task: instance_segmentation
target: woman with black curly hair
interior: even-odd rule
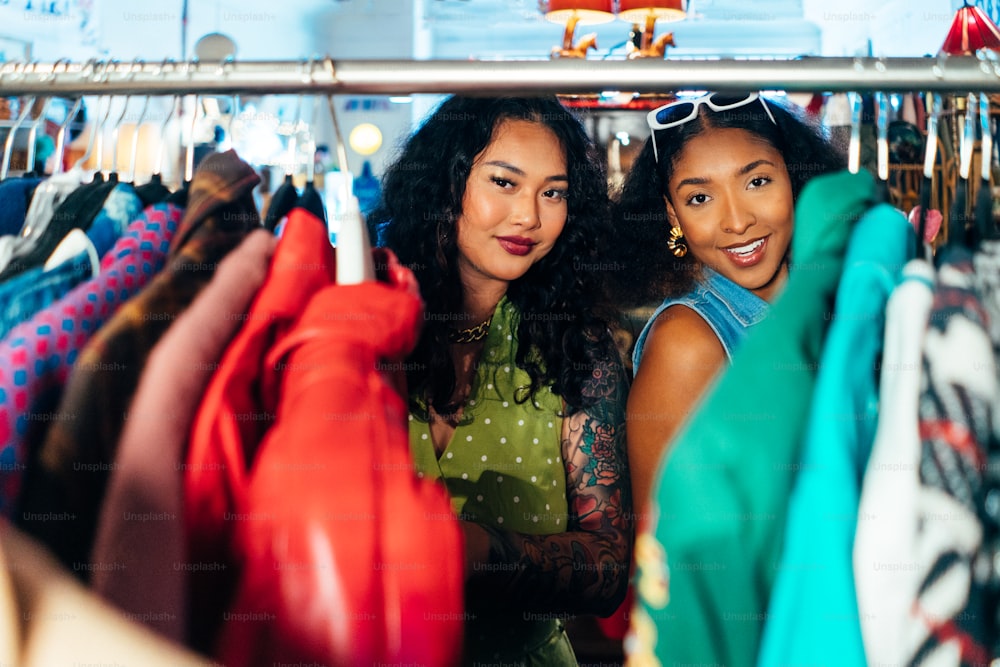
[[[647,305],[663,300],[636,340],[633,352],[634,383],[628,403],[628,450],[632,466],[633,497],[641,516],[663,453],[716,374],[731,360],[732,354],[751,326],[761,320],[788,277],[795,202],[806,182],[814,176],[844,168],[844,159],[813,124],[784,106],[755,93],[740,96],[714,93],[693,99],[679,100],[651,111],[646,118],[652,134],[629,173],[613,213],[617,237],[614,246],[628,264],[627,277],[617,291],[623,306]]]
[[[580,614],[611,614],[626,594],[633,533],[624,434],[627,381],[609,326],[614,314],[607,307],[601,280],[606,273],[599,251],[609,238],[605,172],[580,122],[554,98],[451,98],[445,101],[409,139],[383,178],[382,200],[369,218],[381,231],[381,240],[416,274],[426,306],[425,326],[415,351],[407,361],[411,446],[418,474],[443,480],[465,532],[467,574],[465,664],[576,665],[561,619]]]

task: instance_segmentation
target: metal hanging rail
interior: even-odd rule
[[[421,93],[510,94],[550,93],[593,94],[608,90],[665,93],[681,90],[783,90],[791,92],[908,91],[954,92],[1000,92],[1000,62],[984,57],[962,56],[930,58],[846,58],[808,57],[792,60],[584,60],[580,59],[505,61],[422,60],[348,60],[184,62],[103,61],[39,63],[9,62],[0,64],[0,95],[47,95],[72,96],[105,94],[128,95],[209,94],[369,94],[396,95]]]

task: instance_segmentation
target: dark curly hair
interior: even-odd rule
[[[698,117],[679,126],[654,131],[635,161],[612,208],[612,219],[615,230],[615,262],[626,269],[615,272],[612,289],[617,302],[624,307],[648,306],[667,297],[685,293],[691,289],[699,274],[700,266],[691,254],[678,259],[667,249],[666,242],[670,228],[664,201],[669,195],[667,187],[678,157],[689,140],[712,128],[741,128],[761,138],[781,153],[789,173],[795,201],[806,182],[815,176],[845,168],[846,164],[843,152],[826,138],[819,126],[804,115],[768,98],[766,104],[774,119],[774,123],[758,103],[722,111],[713,111],[706,105],[701,106]],[[659,163],[654,159],[653,142],[655,137]]]
[[[380,242],[391,250],[416,274],[426,306],[425,327],[406,368],[412,409],[420,413],[429,405],[442,414],[452,412],[456,373],[449,350],[448,333],[454,322],[463,316],[463,290],[459,275],[456,223],[462,213],[463,196],[474,161],[490,144],[499,125],[508,119],[541,123],[555,134],[565,152],[568,171],[567,223],[551,251],[507,287],[507,297],[519,313],[516,364],[528,373],[532,384],[518,393],[517,400],[523,402],[548,383],[565,400],[571,412],[588,406],[594,400],[582,394],[583,384],[593,373],[595,343],[607,344],[609,324],[614,321],[614,312],[609,306],[598,249],[607,247],[610,234],[606,170],[580,121],[553,96],[488,98],[455,96],[445,100],[407,141],[383,177],[381,200],[369,216],[369,224],[379,229]]]

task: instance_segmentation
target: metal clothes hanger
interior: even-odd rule
[[[194,166],[194,153],[196,124],[201,104],[201,95],[195,95],[191,121],[190,124],[188,142],[185,151],[184,183],[189,184],[193,180]]]
[[[978,247],[979,243],[984,240],[997,240],[999,235],[993,217],[993,200],[991,186],[992,165],[994,153],[993,146],[990,107],[990,103],[988,95],[984,93],[979,93],[979,111],[981,142],[981,161],[980,180],[975,207],[974,246]]]
[[[344,204],[343,212],[336,216],[339,222],[336,239],[337,254],[336,275],[338,284],[345,285],[375,280],[375,274],[372,258],[371,247],[365,222],[360,210],[360,206],[345,178],[342,188],[342,196]],[[333,126],[342,173],[349,174],[346,149],[344,139],[340,129],[332,92],[326,96]],[[324,65],[329,72],[333,81],[337,80],[333,59],[328,56],[324,60]]]
[[[66,118],[58,130],[57,135],[55,149],[55,155],[56,163],[53,170],[54,174],[64,173],[63,159],[65,148],[65,136],[68,128],[75,118],[82,106],[83,100],[83,96],[77,99],[69,111]]]
[[[7,177],[13,150],[14,139],[17,131],[24,122],[29,114],[36,98],[32,96],[27,99],[14,124],[9,131],[5,143],[2,164],[0,167],[0,181],[4,181]]]
[[[928,127],[925,148],[922,183],[921,187],[920,212],[917,230],[917,238],[918,250],[923,247],[925,259],[930,260],[930,248],[925,242],[927,216],[930,204],[934,165],[936,160],[937,151],[939,118],[942,108],[942,95],[934,93],[930,96],[929,103]]]
[[[97,143],[97,137],[110,114],[112,101],[110,96],[105,95],[98,98],[97,111],[93,127],[88,136],[87,148],[82,156],[76,161],[71,169],[73,171],[82,171],[84,165],[90,158]],[[102,63],[95,61],[89,61],[82,74],[85,78],[89,69],[94,69]],[[103,102],[107,101],[107,107],[102,120],[100,108]],[[105,76],[110,63],[104,63],[104,68],[103,72]],[[94,74],[94,81],[100,81],[101,74]],[[101,174],[98,162],[98,168],[95,172],[95,179]]]
[[[118,154],[120,133],[122,123],[127,113],[131,95],[126,95],[124,101],[121,113],[112,128],[112,163],[110,172],[108,174],[108,180],[116,181],[119,179],[118,172]]]
[[[960,146],[960,171],[948,227],[948,234],[947,245],[954,248],[959,244],[969,244],[968,217],[966,213],[968,190],[968,181],[971,170],[971,164],[976,127],[976,116],[978,105],[977,95],[969,94],[967,98],[966,111]]]
[[[134,183],[137,160],[137,152],[139,140],[139,135],[142,124],[145,120],[150,103],[151,97],[147,95],[144,99],[144,103],[138,119],[132,132],[130,156],[128,174],[126,181],[130,183]]]
[[[153,178],[158,177],[162,178],[162,169],[166,143],[165,138],[166,128],[173,117],[179,104],[181,99],[179,95],[174,95],[170,110],[160,127],[159,138],[159,142],[157,150],[157,155],[154,164]]]
[[[110,117],[113,97],[109,99],[109,106],[106,114],[102,122],[96,138],[96,162],[97,174],[95,174],[95,179],[99,174],[102,181],[104,178],[104,139],[107,128],[107,122]],[[119,63],[115,58],[109,61],[105,67],[102,81],[106,83],[109,79],[108,72],[110,68]],[[127,105],[128,97],[126,97],[126,107]]]
[[[860,165],[861,137],[860,138],[863,104],[863,99],[860,93],[854,92],[847,93],[851,109],[851,130],[848,153],[848,168],[851,174],[859,173]]]
[[[35,155],[36,151],[35,144],[39,127],[45,119],[49,106],[51,102],[51,98],[46,97],[42,103],[42,106],[37,117],[30,127],[27,142],[27,151],[25,167],[25,173],[33,173],[34,169]]]
[[[890,112],[889,96],[883,92],[876,92],[874,96],[877,116],[876,121],[876,173],[877,177],[876,184],[876,190],[879,201],[887,202],[891,201],[889,189],[889,152],[888,131]]]

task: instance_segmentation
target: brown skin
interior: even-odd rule
[[[612,613],[624,594],[633,532],[631,519],[624,511],[628,493],[623,424],[611,414],[606,405],[622,404],[626,387],[624,379],[596,373],[585,385],[583,394],[608,395],[608,402],[563,419],[561,438],[569,511],[567,532],[553,535],[529,535],[489,528],[464,520],[467,591],[516,608],[574,613]],[[498,127],[492,142],[476,159],[469,176],[457,226],[460,276],[463,288],[465,313],[471,326],[487,320],[511,283],[523,276],[533,264],[549,252],[562,232],[568,212],[565,195],[568,185],[565,154],[554,134],[540,123],[506,120]],[[477,362],[481,356],[485,341],[450,345],[456,371],[456,390],[451,401],[462,406],[469,396]],[[462,413],[461,406],[454,415],[438,415],[431,410],[431,438],[439,457],[451,440]],[[531,247],[527,253],[510,252],[511,237]],[[500,562],[518,565],[514,568],[482,567]],[[599,444],[584,445],[585,432]]]
[[[776,149],[743,129],[711,129],[691,139],[677,158],[665,201],[669,222],[683,231],[688,250],[700,264],[710,266],[724,276],[770,302],[780,290],[788,273],[787,253],[792,238],[794,206],[791,185],[784,159]],[[662,312],[649,332],[627,405],[628,449],[635,506],[641,517],[646,510],[663,456],[720,371],[726,367],[727,359],[723,346],[710,326],[695,312],[683,305],[674,305]],[[763,239],[763,257],[752,266],[742,266],[733,261],[734,250],[748,248]]]

